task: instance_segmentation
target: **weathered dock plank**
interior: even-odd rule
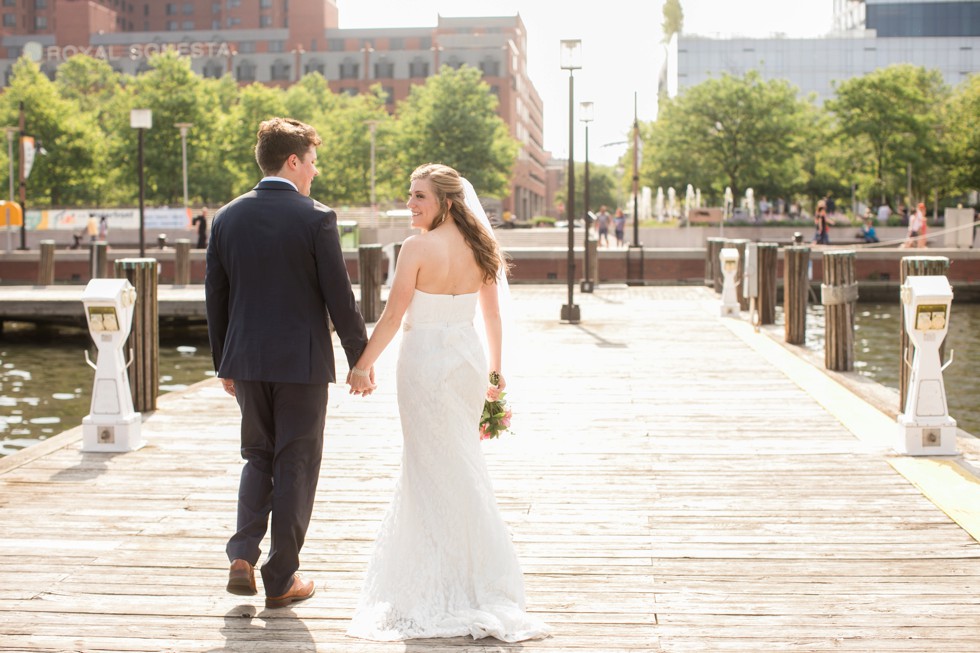
[[[160,409],[145,419],[146,448],[127,454],[82,454],[77,430],[58,436],[38,456],[22,451],[0,465],[0,651],[484,651],[613,652],[658,651],[980,651],[980,547],[971,528],[970,508],[922,487],[926,461],[902,460],[889,451],[882,430],[890,419],[854,397],[817,369],[811,378],[799,358],[760,334],[718,317],[716,296],[703,288],[605,288],[579,299],[585,321],[577,326],[557,324],[563,294],[558,287],[516,287],[513,295],[522,339],[509,378],[516,432],[484,444],[499,501],[525,570],[529,608],[554,625],[555,637],[518,646],[464,639],[374,645],[345,637],[373,540],[399,471],[400,437],[392,378],[396,345],[379,362],[380,392],[366,400],[332,387],[319,500],[303,557],[303,570],[320,581],[317,596],[288,610],[265,610],[260,602],[224,594],[224,544],[232,526],[238,474],[237,407],[212,380],[160,398]]]

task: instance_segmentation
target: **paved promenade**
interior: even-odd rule
[[[397,342],[379,362],[380,392],[366,400],[332,389],[318,502],[303,558],[303,570],[319,582],[315,598],[288,609],[266,610],[261,602],[226,594],[224,545],[232,527],[238,477],[237,406],[212,380],[160,398],[159,410],[144,420],[145,448],[126,454],[82,454],[78,428],[0,461],[0,651],[436,652],[465,651],[587,652],[856,651],[980,652],[980,447],[964,438],[965,455],[942,459],[901,458],[888,449],[895,421],[767,335],[755,333],[744,320],[720,319],[717,296],[702,287],[603,287],[593,295],[575,295],[584,316],[581,326],[561,325],[557,317],[566,298],[563,286],[517,286],[514,291],[521,341],[509,376],[515,432],[483,444],[500,505],[524,567],[529,609],[554,625],[554,638],[514,645],[466,639],[377,644],[345,638],[377,527],[393,489],[401,454],[393,375]]]

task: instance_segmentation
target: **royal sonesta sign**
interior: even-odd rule
[[[60,62],[78,54],[83,54],[101,60],[126,59],[135,60],[144,59],[156,54],[173,51],[183,56],[194,58],[227,57],[232,55],[231,45],[226,42],[180,42],[178,43],[150,43],[122,45],[78,45],[48,46],[43,48],[43,57],[45,61]]]

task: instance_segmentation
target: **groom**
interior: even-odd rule
[[[215,368],[225,391],[236,398],[241,410],[241,455],[245,461],[238,494],[237,529],[226,548],[231,565],[227,590],[235,595],[257,594],[254,572],[271,512],[271,547],[261,571],[268,607],[282,607],[313,596],[315,584],[298,576],[299,558],[312,512],[321,459],[328,384],[337,380],[328,319],[338,333],[350,367],[356,362],[367,342],[365,324],[357,308],[341,250],[336,212],[309,197],[312,181],[318,175],[316,148],[321,142],[314,128],[292,119],[275,118],[261,123],[254,155],[265,176],[254,189],[227,204],[215,214],[208,248],[205,287],[209,336]]]

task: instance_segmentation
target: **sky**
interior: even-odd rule
[[[520,14],[528,33],[528,73],[544,104],[544,146],[557,158],[568,157],[568,72],[560,68],[559,44],[562,39],[582,39],[583,68],[575,72],[574,86],[576,110],[575,160],[584,161],[584,127],[578,119],[578,102],[593,101],[595,118],[589,125],[589,161],[612,166],[626,150],[634,115],[634,94],[638,120],[649,121],[656,118],[656,85],[664,54],[661,34],[663,0],[521,0],[337,0],[340,28],[434,27],[440,14],[447,17],[509,16]],[[682,0],[685,34],[767,36],[778,32],[790,37],[820,36],[829,32],[832,26],[833,0],[754,0],[749,4],[728,0]]]

